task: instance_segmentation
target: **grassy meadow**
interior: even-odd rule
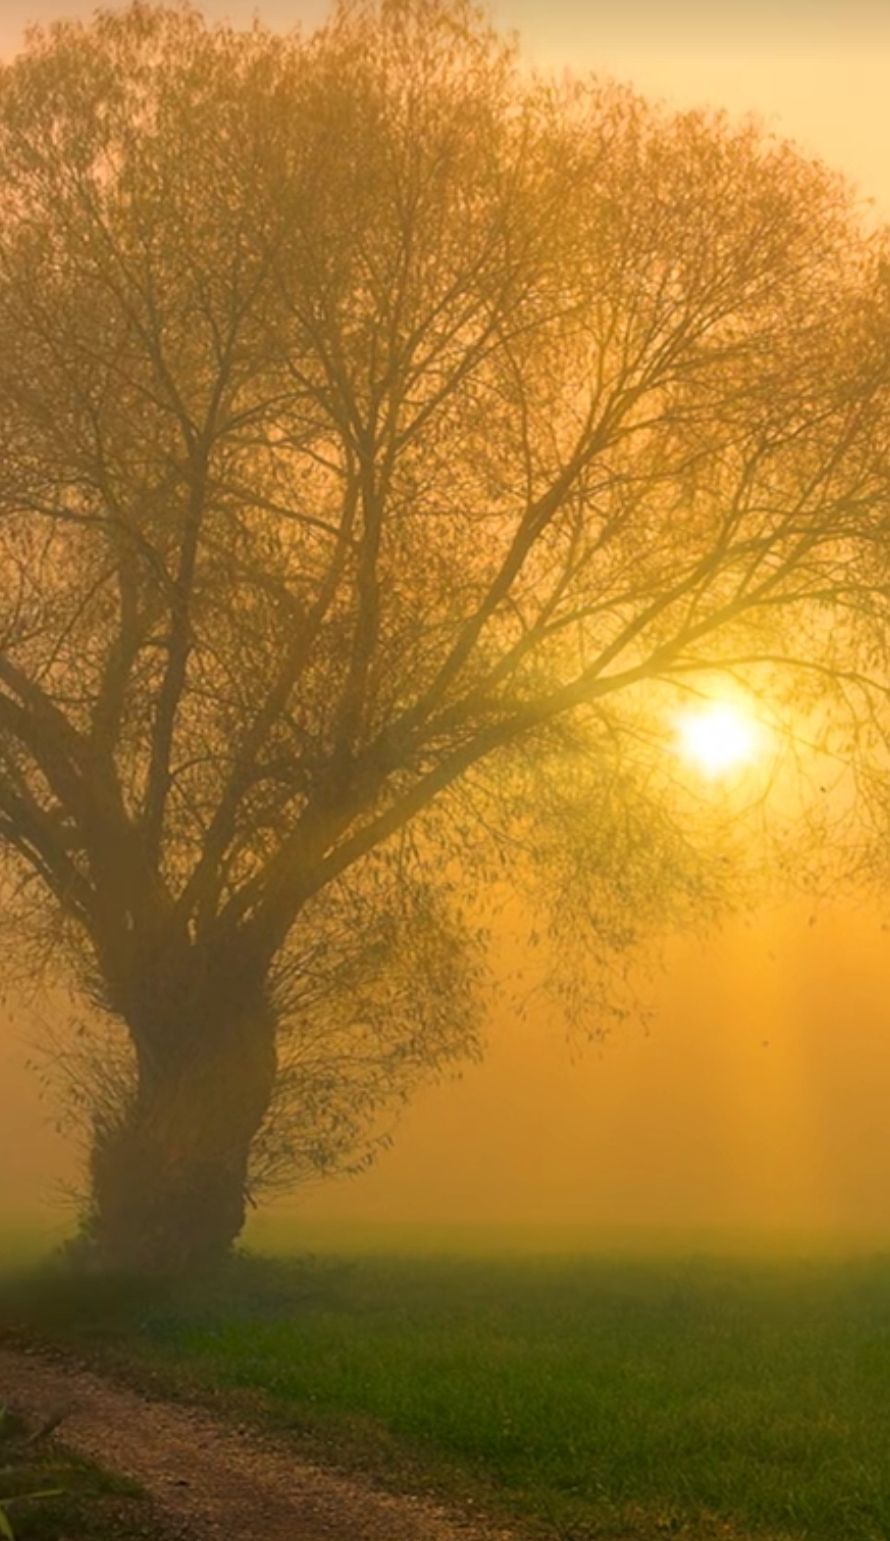
[[[169,1295],[91,1285],[74,1294],[53,1283],[28,1295],[45,1332],[76,1340],[154,1385],[227,1404],[320,1442],[329,1458],[366,1463],[396,1482],[421,1479],[444,1490],[488,1500],[562,1538],[689,1536],[818,1538],[822,1541],[881,1541],[890,1535],[890,1257],[751,1258],[431,1255],[364,1254],[242,1259],[221,1279]]]
[[[10,1541],[145,1541],[151,1530],[151,1516],[137,1487],[72,1455],[37,1428],[28,1428],[0,1406],[0,1535]]]

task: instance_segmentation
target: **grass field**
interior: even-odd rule
[[[244,1261],[224,1279],[172,1297],[108,1295],[96,1288],[61,1307],[57,1291],[52,1326],[176,1386],[184,1382],[208,1396],[252,1394],[255,1409],[352,1452],[365,1447],[374,1463],[398,1467],[403,1457],[435,1482],[497,1491],[508,1508],[546,1523],[562,1537],[756,1534],[838,1541],[885,1541],[890,1535],[890,1258],[802,1262],[570,1258],[368,1257]]]
[[[140,1494],[133,1485],[76,1458],[42,1435],[40,1429],[27,1429],[4,1409],[0,1410],[0,1535],[19,1541],[99,1541],[143,1541],[149,1532]]]

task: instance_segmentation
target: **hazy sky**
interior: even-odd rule
[[[809,906],[799,905],[734,927],[707,943],[688,938],[671,945],[669,969],[655,990],[651,1030],[629,1026],[602,1050],[574,1059],[543,1013],[520,1025],[504,1011],[492,1021],[490,1058],[457,1083],[429,1090],[409,1111],[394,1149],[366,1179],[315,1190],[302,1201],[305,1214],[371,1222],[493,1220],[589,1226],[833,1225],[890,1228],[890,968],[881,914],[837,908],[811,927]],[[803,0],[783,5],[625,0],[611,6],[567,0],[501,0],[496,15],[523,33],[528,56],[547,65],[611,72],[679,105],[707,102],[759,116],[848,174],[884,217],[890,214],[890,2]],[[47,1193],[67,1164],[21,1069],[25,1042],[13,1031],[0,1054],[6,1081],[0,1157],[7,1206]],[[27,22],[92,10],[71,0],[0,0],[0,51],[10,56]],[[318,19],[322,5],[268,0],[258,6],[214,0],[208,11],[247,22],[255,11],[276,26]]]

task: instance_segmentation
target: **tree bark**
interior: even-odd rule
[[[117,1271],[160,1274],[184,1273],[221,1262],[239,1235],[246,1217],[249,1157],[252,1143],[269,1107],[276,1076],[275,1021],[266,1003],[254,1001],[235,1010],[222,998],[188,1022],[148,1033],[143,1022],[133,1032],[139,1068],[137,1090],[130,1104],[110,1126],[96,1129],[91,1161],[92,1193],[86,1233],[89,1254],[100,1267]]]

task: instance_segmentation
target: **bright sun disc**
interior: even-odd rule
[[[678,746],[681,754],[708,776],[717,776],[750,764],[756,759],[762,746],[763,732],[759,723],[740,708],[727,703],[714,703],[685,710],[676,719]]]

